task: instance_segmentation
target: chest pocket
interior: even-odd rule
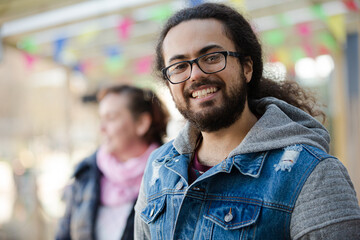
[[[160,215],[163,210],[165,206],[165,196],[158,198],[149,202],[147,206],[145,207],[141,213],[141,216],[145,223],[149,224],[156,220],[156,218]]]
[[[167,234],[162,230],[164,227],[164,216],[166,201],[166,196],[162,196],[162,197],[151,200],[143,210],[140,215],[142,219],[149,227],[151,235],[151,238],[155,240],[162,239],[166,239],[165,235]]]
[[[255,200],[251,200],[247,201],[246,199],[242,201],[211,201],[208,206],[207,210],[204,217],[212,222],[214,225],[212,236],[211,239],[217,239],[221,236],[228,236],[227,239],[250,239],[255,238],[255,225],[257,221],[261,211],[262,201]]]

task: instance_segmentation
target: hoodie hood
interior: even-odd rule
[[[272,97],[267,97],[259,100],[255,100],[249,103],[256,114],[261,116],[254,126],[253,126],[239,146],[234,149],[229,155],[230,157],[241,154],[260,152],[287,147],[288,146],[298,144],[305,144],[313,146],[323,150],[328,153],[329,149],[330,135],[323,125],[317,120],[302,110],[283,101]],[[196,144],[196,141],[200,133],[193,125],[188,122],[174,141],[174,145],[176,149],[180,154],[184,154],[193,152]]]
[[[256,108],[254,108],[257,114],[261,115],[261,117],[248,133],[242,142],[229,156],[246,153],[267,151],[269,150],[283,148],[291,145],[300,144],[305,144],[313,146],[323,150],[328,153],[329,149],[330,135],[323,125],[317,120],[307,113],[298,108],[291,105],[281,100],[272,97],[268,97],[249,103]]]

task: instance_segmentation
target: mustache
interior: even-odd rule
[[[184,91],[184,96],[187,97],[191,97],[191,93],[197,89],[202,86],[209,85],[215,86],[219,88],[221,88],[225,86],[225,84],[223,81],[216,79],[215,79],[204,78],[200,80],[195,82],[186,89]]]

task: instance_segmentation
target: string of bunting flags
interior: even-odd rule
[[[271,53],[269,61],[279,61],[289,68],[293,67],[294,63],[298,60],[304,57],[313,57],[320,54],[331,54],[341,49],[342,44],[344,44],[346,37],[346,22],[344,14],[329,16],[322,4],[313,4],[308,10],[313,16],[315,20],[319,20],[326,26],[321,31],[313,29],[311,22],[309,21],[294,23],[288,15],[284,14],[280,14],[273,16],[278,26],[277,28],[268,30],[258,30],[258,34],[266,48],[267,53]],[[77,37],[72,39],[60,35],[52,42],[52,57],[55,62],[66,66],[76,71],[89,75],[94,71],[104,71],[110,74],[118,74],[129,69],[128,62],[128,57],[124,52],[124,48],[133,35],[134,25],[137,24],[134,16],[129,15],[122,17],[113,29],[119,41],[103,48],[103,58],[94,59],[90,58],[82,58],[72,46],[71,41],[76,41],[79,46],[93,43],[97,38],[101,38],[101,32],[97,26],[89,26],[80,33]],[[36,41],[29,36],[21,40],[17,46],[23,50],[24,61],[28,69],[31,69],[39,58],[43,55],[41,45],[37,44]],[[174,12],[170,4],[163,4],[148,11],[150,21],[155,21],[161,23],[169,17]],[[151,72],[151,68],[153,56],[146,55],[137,59],[135,63],[131,65],[132,71],[136,74],[147,74]],[[355,0],[342,0],[341,2],[347,11],[359,11],[359,6]],[[246,7],[245,0],[230,0],[231,4],[243,12],[246,11]],[[189,6],[195,6],[204,2],[203,0],[188,0]],[[289,45],[289,38],[294,39],[293,35],[298,36],[297,40]],[[253,25],[256,31],[256,18]]]

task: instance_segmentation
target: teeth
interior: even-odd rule
[[[217,91],[217,88],[213,87],[211,87],[209,88],[193,92],[192,95],[193,98],[201,98],[205,97],[209,94],[213,93]]]

